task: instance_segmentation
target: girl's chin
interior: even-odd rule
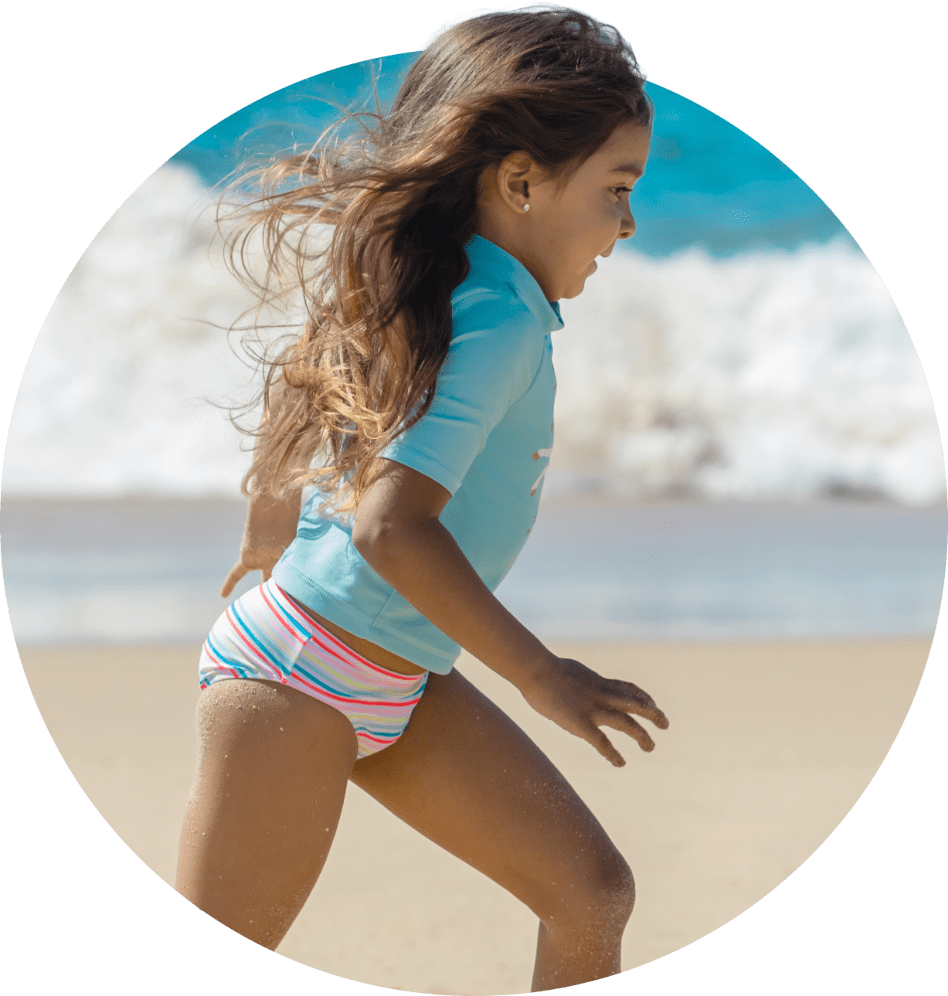
[[[569,284],[561,295],[559,299],[569,299],[574,298],[581,294],[584,288],[586,280],[598,269],[597,264],[593,263],[590,269],[584,274],[577,277]]]

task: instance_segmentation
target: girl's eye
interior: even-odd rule
[[[624,186],[620,186],[612,188],[613,192],[618,195],[627,194],[631,194],[631,188]]]

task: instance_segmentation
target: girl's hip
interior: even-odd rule
[[[271,579],[240,597],[222,614],[206,639],[199,664],[199,678],[202,689],[222,679],[268,680],[293,687],[336,708],[351,721],[359,742],[359,758],[364,757],[394,743],[405,729],[413,709],[424,691],[428,673],[407,676],[385,668],[358,654],[303,611]]]

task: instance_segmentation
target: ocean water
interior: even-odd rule
[[[639,227],[637,252],[661,258],[690,247],[699,247],[717,258],[749,251],[792,249],[809,242],[852,241],[837,218],[809,186],[760,144],[703,106],[673,91],[648,82],[647,89],[655,108],[652,148],[645,177],[636,185],[634,208]],[[248,162],[260,165],[295,149],[307,149],[318,141],[322,133],[348,111],[356,115],[374,112],[391,104],[402,78],[419,53],[407,53],[346,66],[302,81],[265,96],[214,125],[171,157],[171,162],[191,168],[208,187],[220,183]],[[355,122],[342,128],[343,134],[357,130]],[[362,117],[367,127],[372,117]]]
[[[918,506],[945,501],[945,471],[934,411],[919,360],[895,306],[874,270],[852,245],[838,241],[718,258],[697,247],[660,259],[630,251],[614,253],[590,280],[583,295],[562,305],[566,327],[553,336],[558,382],[556,443],[546,486],[554,493],[596,492],[649,500],[671,495],[726,499],[799,501],[831,494],[882,497]],[[253,371],[224,332],[251,300],[225,269],[212,215],[213,197],[189,169],[169,164],[150,177],[115,214],[79,261],[43,324],[18,393],[3,469],[4,496],[114,497],[119,495],[234,496],[248,459],[222,405],[248,399]]]
[[[654,638],[776,637],[930,633],[940,605],[945,555],[945,465],[933,405],[912,342],[884,285],[828,206],[797,176],[751,138],[687,98],[650,85],[657,116],[648,170],[633,196],[638,234],[602,264],[581,297],[562,305],[566,326],[553,337],[557,373],[556,436],[541,521],[499,594],[524,621],[547,636]],[[215,593],[234,556],[244,511],[235,498],[249,458],[227,412],[253,395],[253,368],[225,331],[252,301],[225,268],[214,222],[215,184],[247,157],[258,161],[313,141],[342,106],[366,108],[373,74],[384,106],[413,54],[343,68],[272,94],[211,127],[144,182],[116,212],[79,261],[43,323],[17,397],[3,464],[3,572],[14,629],[20,642],[199,639],[222,608]]]
[[[946,510],[878,503],[738,504],[723,503],[587,504],[545,502],[529,542],[497,593],[503,602],[542,638],[656,640],[780,639],[826,637],[932,635],[939,610],[945,568]],[[243,504],[221,500],[193,501],[144,499],[81,502],[57,501],[6,501],[2,513],[4,582],[15,637],[21,646],[86,642],[200,642],[225,606],[218,589],[235,559],[244,515]],[[259,582],[257,575],[241,584],[238,593]]]

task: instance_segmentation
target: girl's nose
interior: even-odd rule
[[[636,230],[636,222],[630,210],[627,210],[624,214],[618,238],[627,239],[633,236]]]

